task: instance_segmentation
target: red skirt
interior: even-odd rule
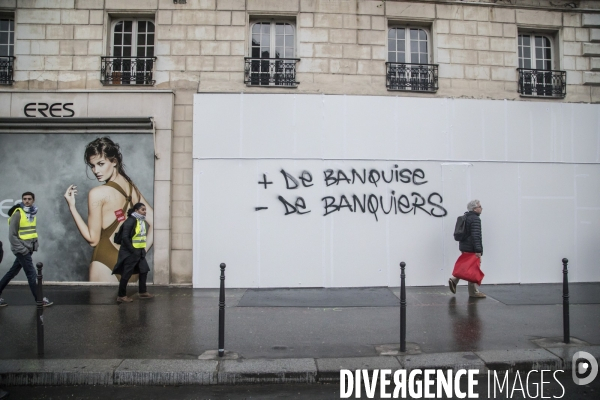
[[[452,274],[455,277],[461,279],[481,285],[481,282],[484,277],[484,273],[480,270],[481,262],[480,257],[477,257],[475,253],[464,253],[459,256],[456,262]]]

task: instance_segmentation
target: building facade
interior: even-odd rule
[[[411,284],[444,284],[457,254],[456,244],[449,240],[455,219],[474,196],[490,206],[484,223],[488,282],[551,282],[560,280],[560,263],[551,261],[566,256],[572,261],[574,281],[599,281],[597,242],[600,237],[599,169],[600,143],[600,2],[565,0],[396,1],[368,0],[6,0],[0,1],[0,139],[7,143],[9,135],[49,135],[70,134],[99,136],[124,135],[121,143],[137,143],[136,135],[143,135],[155,160],[151,186],[154,215],[154,283],[217,287],[218,263],[228,262],[228,282],[237,287],[390,286],[399,283],[397,263],[403,260],[415,267]],[[63,274],[51,280],[79,280]]]

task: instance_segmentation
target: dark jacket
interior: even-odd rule
[[[466,212],[467,218],[466,223],[466,227],[468,234],[467,238],[463,241],[459,241],[459,250],[463,252],[478,253],[484,254],[483,253],[481,220],[478,214],[473,211]]]
[[[133,273],[146,273],[150,271],[149,266],[145,258],[147,250],[143,249],[134,248],[132,244],[132,238],[135,233],[135,229],[137,222],[135,217],[129,216],[123,225],[122,242],[119,250],[117,264],[114,266],[112,274],[117,274],[122,275],[127,271],[131,269]],[[146,229],[150,226],[145,221]]]

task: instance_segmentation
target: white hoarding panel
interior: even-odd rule
[[[484,283],[557,282],[562,278],[560,259],[569,257],[572,281],[599,280],[600,186],[598,106],[547,103],[393,97],[257,94],[197,94],[194,103],[194,287],[218,287],[218,264],[226,261],[228,287],[304,287],[399,286],[399,261],[407,262],[408,285],[445,285],[460,251],[452,236],[456,217],[463,213],[469,199],[481,199],[484,252],[482,268],[486,275]]]

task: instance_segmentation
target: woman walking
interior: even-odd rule
[[[136,203],[127,213],[128,217],[123,226],[121,240],[121,246],[119,250],[117,263],[113,269],[112,274],[121,274],[117,300],[118,303],[128,303],[134,300],[126,295],[127,284],[132,274],[139,273],[139,295],[140,299],[148,299],[155,296],[147,292],[146,282],[149,268],[145,258],[146,254],[147,235],[150,227],[147,221],[145,220],[147,212],[146,207],[143,203]]]

